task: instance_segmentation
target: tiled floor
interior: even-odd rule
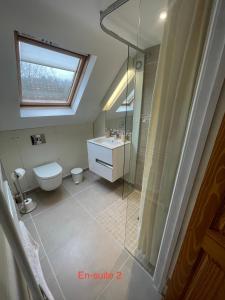
[[[120,246],[124,246],[134,255],[137,247],[138,227],[138,219],[140,200],[140,192],[134,191],[125,199],[120,198],[116,201],[115,201],[104,210],[97,215],[97,221],[122,245]]]
[[[32,213],[22,218],[33,236],[40,245],[40,254],[42,267],[48,284],[56,300],[96,300],[109,300],[113,299],[122,300],[151,300],[160,299],[151,282],[151,278],[122,246],[122,239],[125,235],[120,235],[120,227],[110,233],[109,229],[115,226],[108,227],[102,220],[112,215],[114,219],[123,222],[126,202],[121,200],[122,187],[120,183],[109,183],[88,171],[85,171],[85,181],[75,186],[71,178],[64,179],[63,184],[59,189],[53,192],[36,191],[30,196],[38,202],[38,208]],[[130,220],[132,233],[134,224],[137,220],[138,194],[134,193],[131,198],[131,205],[128,205],[128,225]],[[78,279],[78,271],[90,273],[96,273],[113,272],[113,279]],[[135,249],[135,245],[129,244]],[[117,276],[122,276],[118,280]]]

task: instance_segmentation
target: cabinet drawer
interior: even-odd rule
[[[94,161],[97,159],[101,160],[102,161],[111,165],[112,165],[112,150],[104,147],[102,146],[97,145],[90,142],[87,143],[88,149],[88,155],[89,161]]]
[[[110,165],[108,165],[100,160],[96,159],[97,160],[89,160],[89,169],[100,176],[107,179],[107,180],[112,181],[113,169]]]

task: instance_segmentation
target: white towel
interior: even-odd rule
[[[24,248],[27,255],[28,259],[29,262],[35,278],[38,284],[39,284],[49,300],[54,300],[54,299],[49,289],[44,277],[42,270],[38,253],[39,251],[39,246],[37,242],[33,239],[30,233],[23,222],[19,221],[21,232],[23,234],[21,234],[23,241]]]

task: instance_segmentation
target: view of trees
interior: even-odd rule
[[[23,100],[38,100],[42,101],[46,100],[51,101],[61,101],[65,102],[67,100],[73,82],[74,72],[41,65],[21,61],[20,67],[21,67],[22,94]]]

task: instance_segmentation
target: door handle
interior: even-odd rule
[[[114,167],[110,164],[96,158],[96,163],[97,163],[111,169]]]

